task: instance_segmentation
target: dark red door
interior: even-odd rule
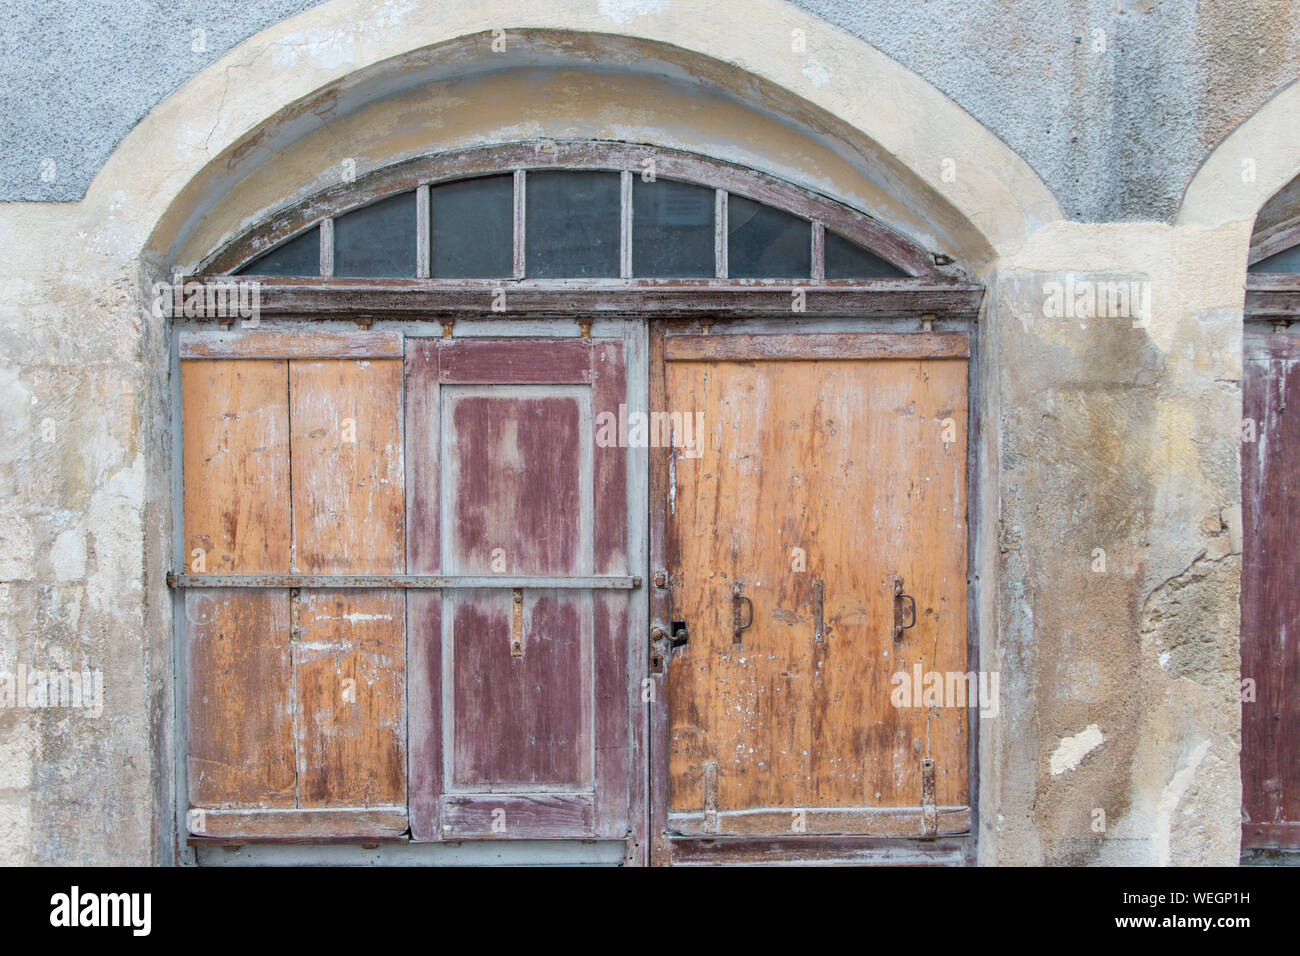
[[[1243,848],[1300,847],[1300,545],[1300,379],[1300,334],[1247,332],[1245,339],[1243,444],[1242,451],[1243,550],[1241,615]]]
[[[612,340],[409,340],[406,358],[408,497],[408,573],[448,576],[447,589],[412,592],[409,607],[410,818],[414,839],[427,841],[493,838],[623,838],[628,832],[629,771],[628,583],[628,527],[626,448],[597,446],[593,424],[599,414],[626,402],[623,345]]]

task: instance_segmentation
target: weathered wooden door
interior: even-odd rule
[[[1300,848],[1300,633],[1300,489],[1300,336],[1284,333],[1247,333],[1244,341],[1244,419],[1242,455],[1243,551],[1241,594],[1241,676],[1243,680],[1242,735],[1243,848]]]
[[[928,674],[967,676],[966,484],[967,468],[967,337],[963,334],[718,334],[668,334],[651,347],[662,379],[650,399],[682,423],[652,475],[652,563],[667,572],[652,593],[653,662],[664,706],[655,711],[654,799],[657,860],[729,843],[716,838],[799,838],[805,847],[838,835],[908,836],[958,834],[970,829],[968,701],[912,698]]]
[[[626,401],[623,343],[617,340],[408,340],[406,363],[408,494],[407,567],[412,574],[448,576],[460,586],[411,594],[408,600],[411,831],[420,841],[504,838],[624,838],[629,828],[629,756],[628,591],[599,578],[628,575],[626,448],[596,444],[594,418]]]
[[[266,333],[181,339],[185,567],[194,577],[231,585],[186,591],[184,608],[188,667],[188,831],[198,837],[266,838],[395,837],[407,830],[404,605],[401,591],[382,587],[296,587],[288,576],[386,575],[403,572],[403,467],[401,437],[401,339],[393,333],[317,334]]]

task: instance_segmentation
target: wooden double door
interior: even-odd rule
[[[645,329],[629,321],[621,338],[422,338],[393,332],[195,334],[181,340],[185,503],[186,600],[190,833],[200,839],[627,840],[630,860],[733,859],[718,852],[769,840],[789,860],[818,860],[842,838],[941,837],[969,832],[970,707],[920,696],[923,675],[967,674],[967,335],[954,333],[675,333],[664,323]],[[648,396],[628,388],[648,376]]]

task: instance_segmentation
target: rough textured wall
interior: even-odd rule
[[[1239,465],[1243,224],[1212,231],[1186,227],[1061,224],[1036,233],[1024,251],[998,269],[986,333],[995,357],[1000,501],[998,635],[992,654],[1001,670],[1005,723],[995,729],[995,773],[1002,775],[983,824],[996,830],[999,863],[1154,865],[1235,861],[1239,836],[1237,629],[1240,552]],[[1044,313],[1052,285],[1090,282],[1134,282],[1151,303],[1149,315],[1092,318]]]
[[[21,864],[147,862],[154,849],[159,789],[171,775],[153,756],[154,721],[169,712],[161,703],[171,682],[167,664],[152,659],[148,634],[162,635],[167,617],[147,597],[156,585],[160,541],[146,539],[151,509],[157,506],[148,472],[165,459],[166,421],[154,390],[165,375],[165,361],[157,355],[158,333],[142,320],[136,268],[112,254],[119,243],[110,228],[96,234],[79,229],[70,209],[25,219],[21,230],[0,229],[6,251],[0,270],[0,502],[0,670],[13,675],[18,669],[97,674],[102,683],[102,709],[0,708],[0,863]]]
[[[936,85],[1026,159],[1054,192],[1069,217],[1083,220],[1172,219],[1184,188],[1210,148],[1300,72],[1300,17],[1290,0],[871,0],[793,0],[797,4],[866,41]],[[131,125],[184,81],[238,43],[271,24],[315,4],[308,0],[177,0],[164,10],[141,0],[104,0],[56,5],[24,0],[11,5],[0,33],[0,200],[75,200]],[[612,19],[657,6],[649,0],[603,0]],[[788,48],[789,37],[773,36],[773,56]],[[349,38],[337,41],[337,56],[348,56]]]

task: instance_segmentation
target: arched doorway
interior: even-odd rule
[[[329,841],[375,842],[610,841],[629,861],[971,859],[973,804],[975,639],[968,591],[971,333],[983,290],[955,269],[858,210],[758,171],[660,146],[544,139],[409,159],[304,198],[217,248],[171,298],[179,363],[186,571],[171,580],[184,595],[188,693],[187,824],[192,842]],[[221,308],[231,301],[256,303],[255,315]]]

